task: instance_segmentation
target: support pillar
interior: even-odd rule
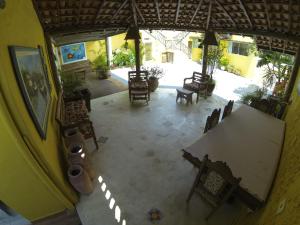
[[[203,48],[202,63],[202,74],[205,75],[207,74],[207,61],[208,51],[208,47],[207,43],[203,43]]]
[[[293,89],[294,88],[297,77],[298,72],[300,67],[300,48],[299,46],[296,54],[293,68],[290,79],[289,80],[287,88],[285,93],[284,100],[286,102],[288,102],[292,93]]]
[[[135,38],[137,39],[134,39],[135,43],[135,52],[136,66],[136,70],[139,77],[140,69],[140,42],[139,38]]]
[[[105,38],[106,50],[107,62],[107,66],[111,66],[113,57],[112,54],[112,48],[111,37],[107,37]]]

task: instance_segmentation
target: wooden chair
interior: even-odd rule
[[[234,102],[234,100],[230,100],[226,106],[225,105],[224,110],[222,116],[222,120],[226,117],[230,115],[231,114]]]
[[[60,126],[61,131],[64,135],[64,131],[68,129],[78,127],[78,128],[84,137],[85,139],[92,138],[93,138],[96,148],[98,149],[99,147],[97,142],[95,133],[92,121],[89,118],[88,113],[88,109],[86,108],[85,101],[82,99],[75,100],[73,99],[69,101],[65,100],[63,97],[62,91],[58,97],[58,101],[56,113],[56,119],[58,122]]]
[[[148,71],[140,71],[138,75],[137,71],[129,71],[128,74],[128,82],[129,96],[130,102],[133,102],[135,100],[146,100],[147,104],[150,99],[150,91],[148,83],[149,82],[148,77]]]
[[[207,92],[208,84],[210,77],[209,75],[204,75],[201,73],[197,72],[193,72],[193,73],[192,77],[186,78],[184,80],[183,88],[192,91],[197,94],[197,98],[196,102],[198,102],[200,94],[201,95],[203,95],[206,99],[207,95]],[[186,82],[189,80],[191,80],[190,84]]]
[[[205,124],[204,133],[205,133],[209,130],[213,128],[218,124],[221,112],[221,109],[214,109],[211,115],[207,117],[206,126]]]
[[[214,162],[208,159],[208,155],[205,155],[198,173],[187,199],[187,202],[189,202],[194,192],[198,193],[201,197],[213,207],[210,213],[206,216],[206,220],[223,204],[229,199],[238,186],[242,178],[235,178],[232,173],[231,170],[225,162],[218,161]]]

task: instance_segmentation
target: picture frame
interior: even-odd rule
[[[62,63],[64,64],[68,64],[77,62],[87,60],[86,47],[84,42],[80,43],[78,43],[61,46],[60,48]]]
[[[46,139],[47,128],[48,120],[48,116],[50,108],[51,102],[51,91],[49,79],[42,49],[39,45],[37,48],[27,47],[13,46],[9,46],[9,51],[16,79],[22,95],[24,101],[27,109],[34,124],[39,134],[42,139]]]

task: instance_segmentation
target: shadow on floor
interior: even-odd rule
[[[91,72],[86,75],[86,78],[84,86],[90,90],[92,99],[109,95],[123,91],[124,91],[128,89],[127,84],[121,81],[113,75],[107,79],[105,79],[101,80],[97,77],[95,72]]]

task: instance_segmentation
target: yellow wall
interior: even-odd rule
[[[126,34],[127,33],[123,33],[121,34],[115,35],[111,37],[112,52],[113,51],[117,49],[122,47],[121,46],[125,44],[125,39],[124,41]],[[135,48],[134,47],[134,41],[132,40],[128,40],[128,43],[129,47]]]
[[[235,54],[228,53],[227,56],[229,60],[229,64],[233,65],[236,69],[240,70],[242,76],[249,78],[252,78],[254,75],[255,77],[255,69],[257,64],[257,60],[255,56],[253,55],[246,56]]]
[[[72,202],[77,201],[77,196],[73,191],[65,178],[65,174],[60,163],[61,155],[58,149],[59,144],[58,131],[58,126],[55,120],[55,113],[57,98],[48,59],[43,31],[33,7],[31,0],[12,0],[6,2],[6,8],[0,11],[0,55],[1,71],[0,82],[3,94],[8,101],[8,107],[22,136],[27,138],[31,150],[39,159],[40,163],[44,166],[47,173],[52,180],[59,189],[56,194],[60,196],[57,203],[61,207],[57,207],[57,211],[61,210],[62,205],[66,208],[72,207]],[[32,47],[42,46],[46,59],[47,66],[51,87],[51,104],[49,112],[47,131],[47,136],[46,140],[42,140],[37,132],[30,116],[28,113],[18,86],[16,80],[8,50],[9,45]],[[14,205],[20,209],[24,209],[24,215],[32,220],[51,214],[54,210],[49,208],[49,212],[47,214],[47,201],[39,207],[45,207],[42,213],[34,213],[35,208],[30,209],[32,204],[22,200],[21,193],[15,192],[11,192],[6,190],[5,195],[16,198]],[[5,157],[10,160],[17,157],[17,152],[12,151],[4,152],[16,146],[10,146],[11,142],[7,141],[7,146],[1,146],[0,158]],[[37,183],[28,183],[24,174],[20,173],[20,182],[24,181],[24,185],[28,185],[33,191],[27,192],[28,198],[33,199],[35,198],[36,191],[35,191]],[[10,184],[9,177],[1,175],[1,188],[4,183]],[[10,168],[21,172],[24,164],[16,164],[15,168]],[[18,135],[14,129],[15,135],[17,139]],[[0,124],[0,131],[4,125]],[[28,151],[25,147],[22,151]],[[17,188],[12,185],[11,188]],[[49,205],[55,205],[50,202]]]
[[[288,107],[285,119],[286,123],[286,131],[284,145],[278,172],[271,194],[266,206],[261,210],[255,213],[250,214],[239,223],[241,225],[296,225],[300,224],[300,138],[300,97],[297,93],[297,86],[300,79],[300,68],[298,74],[298,80],[292,94],[292,104]],[[286,200],[286,206],[282,213],[275,215],[279,205],[282,200]]]
[[[201,61],[202,57],[202,49],[198,48],[192,48],[192,60],[197,62]]]
[[[88,60],[90,60],[92,62],[96,59],[97,55],[98,57],[100,52],[100,54],[106,54],[105,40],[99,40],[97,41],[93,41],[85,42],[87,56]]]

